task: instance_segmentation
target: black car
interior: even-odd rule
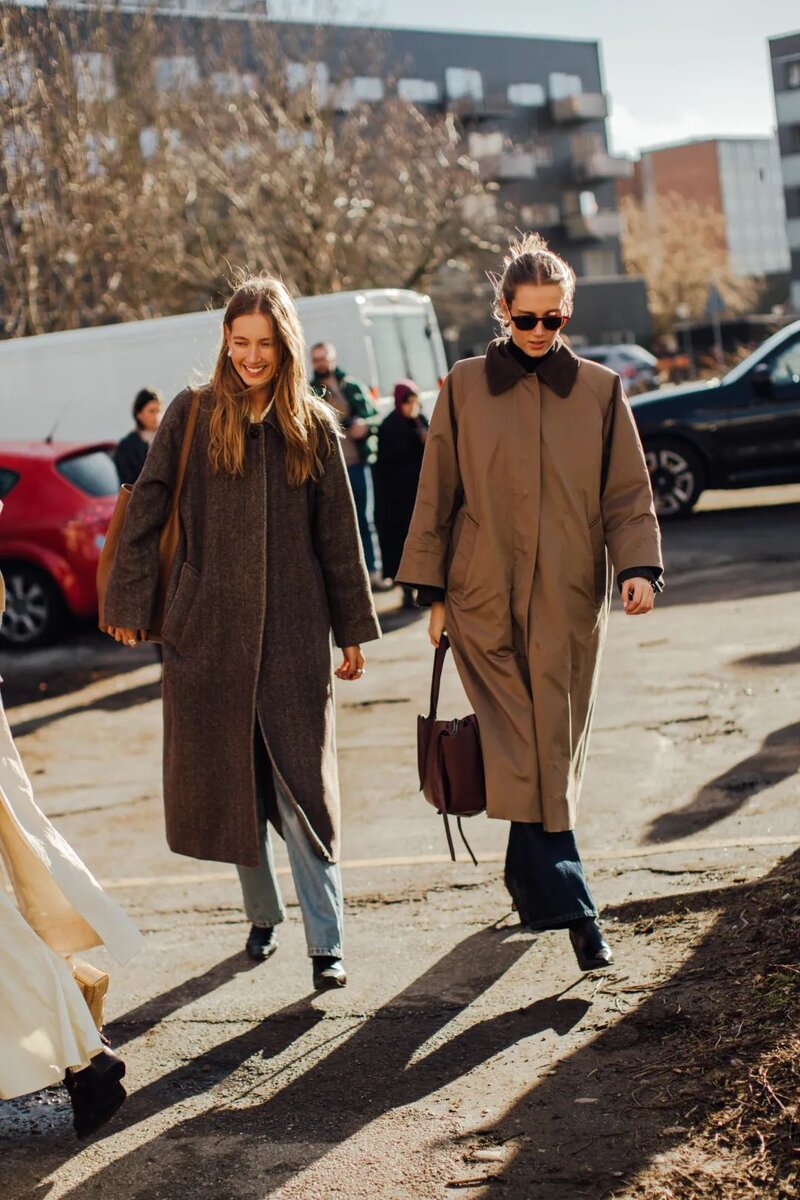
[[[776,333],[720,380],[669,387],[630,398],[645,450],[659,517],[687,516],[705,488],[730,489],[800,481],[800,320]]]

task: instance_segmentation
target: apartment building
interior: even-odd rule
[[[787,237],[790,255],[791,289],[791,300],[793,311],[800,313],[800,31],[772,38],[769,42],[778,134],[778,139],[785,204]]]
[[[492,187],[485,210],[487,219],[499,218],[507,229],[537,229],[572,264],[581,280],[571,332],[577,341],[649,341],[650,329],[643,281],[623,275],[616,184],[632,175],[632,163],[609,153],[606,125],[610,102],[604,86],[599,45],[597,41],[396,29],[355,29],[330,25],[321,39],[313,27],[295,23],[272,22],[287,50],[286,77],[306,80],[310,69],[319,88],[329,91],[331,103],[343,110],[357,103],[379,104],[396,95],[412,102],[428,114],[453,113],[467,149]],[[247,24],[266,20],[249,0],[225,0],[227,12],[195,1],[169,0],[156,19],[181,27],[182,50],[175,69],[196,83],[203,66],[191,56],[192,41],[199,22],[234,21],[242,30],[242,61],[231,66],[247,71]],[[446,273],[435,293],[443,324],[459,330],[453,341],[461,352],[483,346],[491,330],[488,285],[448,301]],[[157,87],[170,80],[170,61],[159,61]],[[487,270],[498,263],[487,258]]]
[[[783,274],[789,271],[789,251],[778,145],[776,138],[765,137],[731,137],[693,140],[643,151],[632,180],[621,185],[620,193],[634,194],[641,202],[672,193],[714,209],[724,217],[726,244],[732,271],[740,276],[766,276]]]

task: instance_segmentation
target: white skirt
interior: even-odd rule
[[[118,961],[125,962],[139,950],[142,936],[124,912],[102,889],[75,852],[36,805],[30,783],[14,742],[0,701],[0,856],[12,888],[7,893],[0,873],[0,1098],[9,1099],[61,1081],[67,1067],[81,1069],[103,1045],[65,956],[103,944]]]
[[[10,898],[0,889],[0,1099],[9,1099],[61,1082],[68,1067],[79,1069],[88,1065],[90,1057],[103,1048],[99,1034],[67,961],[48,947],[26,922]]]

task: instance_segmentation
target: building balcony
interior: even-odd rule
[[[596,152],[576,160],[575,165],[575,177],[581,183],[624,180],[633,179],[634,171],[634,164],[630,159],[614,156],[604,151]]]
[[[609,114],[610,109],[607,95],[597,93],[577,93],[568,97],[551,100],[551,114],[555,122],[564,124],[585,121],[604,120]]]
[[[537,156],[531,152],[517,151],[511,151],[497,156],[487,164],[487,171],[491,173],[491,178],[498,182],[504,182],[527,181],[535,178],[537,170]]]
[[[574,241],[601,240],[620,237],[622,230],[622,221],[619,213],[611,210],[597,212],[593,214],[577,214],[565,215],[564,224],[569,239]]]
[[[519,209],[519,218],[521,223],[525,228],[535,230],[552,229],[560,225],[562,220],[559,205],[552,203],[533,203],[521,205]]]
[[[448,100],[450,109],[455,112],[464,124],[473,125],[479,125],[484,122],[502,121],[512,115],[514,110],[504,93],[492,91],[479,99],[473,96],[466,96]]]

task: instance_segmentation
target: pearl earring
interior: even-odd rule
[[[232,357],[231,352],[229,349],[227,352],[227,356],[230,358]]]

